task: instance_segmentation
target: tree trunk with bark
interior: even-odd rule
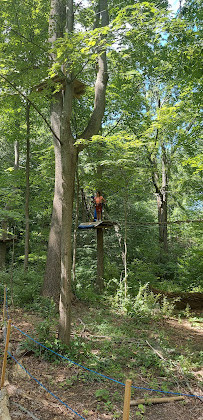
[[[77,242],[77,232],[78,228],[79,212],[79,193],[80,187],[79,183],[78,168],[76,171],[76,183],[77,187],[76,194],[76,203],[75,218],[75,222],[73,238],[73,256],[72,269],[72,273],[73,285],[76,286],[76,260]]]
[[[15,158],[14,163],[14,170],[18,170],[19,168],[19,142],[17,139],[14,143],[14,160]]]
[[[53,139],[55,158],[55,183],[53,205],[51,223],[48,244],[47,256],[44,280],[43,284],[42,293],[45,296],[53,298],[57,305],[59,301],[61,276],[61,238],[62,216],[62,171],[61,148],[60,136],[61,118],[63,107],[63,96],[61,91],[54,94],[52,98],[51,109],[51,126],[54,134]],[[54,43],[59,37],[63,37],[65,24],[65,4],[63,0],[51,0],[51,5],[49,23],[49,42],[52,48],[54,47]],[[52,52],[50,56],[52,62],[56,62],[56,55]]]
[[[73,205],[74,196],[75,176],[77,160],[77,149],[74,145],[74,139],[72,135],[70,123],[72,108],[73,88],[72,84],[67,82],[64,98],[64,103],[61,121],[61,133],[60,133],[62,157],[62,187],[63,191],[62,208],[62,220],[61,243],[61,286],[60,290],[59,313],[60,317],[59,324],[59,337],[62,341],[64,343],[68,345],[70,340],[71,316],[71,280],[72,258],[72,227]]]
[[[73,86],[74,76],[67,66],[64,73],[65,79],[62,101],[59,100],[53,103],[52,107],[59,107],[51,113],[52,125],[55,123],[54,131],[56,135],[55,140],[55,156],[57,156],[56,169],[56,177],[52,223],[50,234],[46,273],[43,290],[44,294],[50,295],[50,290],[52,295],[57,297],[58,293],[58,288],[59,270],[60,272],[60,288],[59,311],[60,318],[59,323],[59,337],[64,344],[69,344],[70,338],[71,314],[71,279],[72,257],[72,222],[74,193],[75,175],[78,152],[84,148],[84,146],[76,147],[71,128],[71,121],[73,94]],[[98,58],[98,65],[97,76],[95,86],[95,98],[93,111],[86,128],[79,138],[89,139],[99,131],[105,108],[105,94],[107,82],[107,76],[106,53],[100,51]],[[50,36],[49,40],[52,45],[57,38],[62,36],[66,33],[73,32],[73,0],[51,0],[51,9],[49,30]],[[100,0],[99,5],[101,26],[108,26],[107,0]],[[60,252],[61,266],[57,266],[51,281],[47,274],[52,272],[54,256],[56,256],[57,261]],[[57,59],[52,55],[53,63]],[[48,257],[52,254],[52,258]]]
[[[148,153],[148,157],[151,167],[152,180],[155,190],[157,201],[158,220],[159,226],[159,233],[160,255],[160,261],[164,261],[165,257],[168,252],[168,236],[167,232],[168,214],[168,166],[166,148],[162,140],[160,150],[161,148],[161,172],[158,166],[157,157],[152,157],[152,155]],[[159,135],[159,130],[157,129],[155,141],[155,146],[157,146],[158,139]],[[158,107],[161,107],[159,99],[158,101]]]
[[[55,159],[55,186],[53,204],[52,216],[49,236],[47,256],[45,273],[42,293],[45,296],[52,297],[57,305],[59,301],[61,274],[61,236],[62,214],[62,173],[61,150],[61,145],[55,136],[53,136]],[[51,125],[58,138],[60,138],[60,120],[62,112],[62,95],[60,91],[59,93],[55,94],[51,106]]]
[[[127,280],[128,276],[127,269],[127,196],[125,197],[124,206],[125,223],[124,238],[124,248],[123,255],[124,273],[124,284],[125,296],[125,300],[127,297],[127,285],[128,281]]]
[[[165,148],[163,143],[162,145],[162,183],[157,194],[157,205],[158,211],[159,233],[159,241],[161,250],[161,254],[162,256],[167,254],[168,250],[168,240],[167,231],[168,213],[167,208],[168,188],[168,184],[167,163],[166,153]]]
[[[29,182],[31,181],[29,180],[30,174],[30,103],[27,102],[26,107],[26,124],[27,128],[26,139],[26,184],[25,205],[25,248],[24,267],[24,271],[28,270],[29,247],[29,207],[30,187]]]

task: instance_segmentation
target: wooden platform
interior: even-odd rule
[[[81,223],[78,227],[78,229],[91,229],[106,228],[110,228],[112,227],[117,223],[106,220],[101,220],[103,221],[89,222]]]

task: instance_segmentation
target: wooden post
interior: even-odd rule
[[[11,321],[9,318],[7,330],[6,343],[5,347],[3,363],[2,368],[1,383],[0,388],[2,389],[4,385],[5,376],[7,361],[7,354],[9,343],[10,334],[11,328]]]
[[[103,236],[103,229],[101,228],[97,228],[97,286],[100,292],[101,291],[102,291],[104,287],[104,282],[103,278],[104,274],[104,255]]]
[[[126,381],[125,388],[124,404],[123,413],[123,420],[129,420],[130,408],[131,390],[132,380],[127,379]]]
[[[3,323],[4,323],[6,316],[5,318],[6,308],[6,285],[4,288],[4,294],[3,309]]]

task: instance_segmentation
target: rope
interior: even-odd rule
[[[25,370],[26,373],[34,380],[44,389],[51,395],[67,408],[79,417],[84,420],[87,420],[78,413],[61,400],[60,398],[50,391],[39,381],[32,375],[31,375],[29,371],[16,360],[14,356],[13,356],[8,352],[7,352],[12,359],[24,370]]]
[[[201,397],[201,395],[191,394],[187,394],[176,392],[166,391],[162,390],[158,390],[149,388],[141,387],[137,387],[132,385],[132,388],[143,390],[151,391],[156,392],[167,394],[182,396],[190,397],[203,398],[203,394]]]
[[[47,350],[60,357],[70,362],[75,365],[93,373],[100,376],[119,384],[125,386],[125,384],[121,382],[111,378],[107,376],[97,372],[89,368],[85,367],[84,366],[79,364],[64,356],[50,349],[34,339],[25,333],[21,330],[16,327],[16,326],[12,324],[13,327],[31,340]]]
[[[116,380],[93,370],[85,367],[58,353],[50,349],[34,339],[16,327],[12,324],[13,327],[27,337],[33,341],[47,350],[60,357],[70,362],[75,365],[93,373],[111,381],[112,381],[125,387],[125,383]],[[161,393],[173,395],[176,395],[190,397],[203,398],[203,394],[202,396],[194,394],[187,394],[175,392],[160,390],[143,387],[133,386],[132,384],[132,388],[137,389],[144,390]]]
[[[27,334],[18,328],[13,324],[11,325],[22,334],[37,344],[56,355],[63,359],[68,361],[73,364],[79,367],[97,375],[109,380],[113,382],[121,385],[125,387],[125,383],[122,382],[114,379],[110,377],[93,370],[75,362],[65,356],[62,355],[50,349]],[[176,392],[160,390],[149,388],[144,387],[140,387],[132,385],[132,388],[141,390],[145,390],[155,392],[166,394],[182,396],[199,398],[203,398],[203,395],[191,394],[187,394]],[[9,318],[7,300],[7,287],[6,290],[6,302],[7,316],[9,320]],[[37,381],[40,385],[46,389],[45,387],[30,374],[27,372],[31,377]],[[8,353],[25,371],[26,369],[22,366],[21,366],[19,362],[17,362],[15,358]],[[65,405],[67,405],[60,400],[60,399],[53,394],[51,394]],[[78,413],[75,413],[82,418]],[[71,408],[67,406],[71,410],[74,412]]]

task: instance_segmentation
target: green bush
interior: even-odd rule
[[[177,279],[178,283],[182,285],[184,289],[189,291],[194,290],[199,291],[203,291],[203,275],[202,277],[203,269],[203,261],[202,257],[203,253],[203,247],[199,246],[198,247],[194,247],[187,250],[185,254],[178,260],[178,277]]]
[[[30,304],[34,302],[35,299],[39,296],[42,284],[42,275],[40,275],[39,270],[29,270],[25,272],[22,268],[20,269],[15,269],[12,274],[13,279],[12,284],[10,280],[11,276],[9,272],[1,272],[0,279],[1,285],[6,284],[8,293],[8,303],[10,303],[11,291],[12,286],[12,291],[13,296],[14,304],[23,307]]]
[[[156,281],[157,277],[156,272],[158,267],[154,264],[145,262],[141,260],[137,259],[135,259],[130,265],[128,279],[128,284],[130,288],[131,292],[131,294],[135,296],[137,294],[139,285],[140,284],[152,283]]]

